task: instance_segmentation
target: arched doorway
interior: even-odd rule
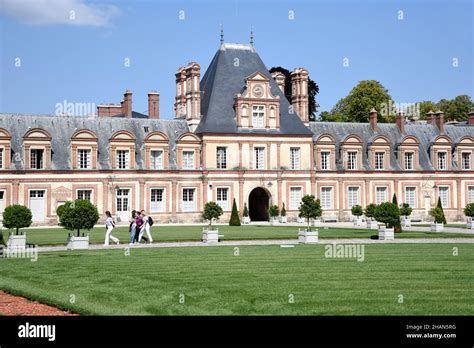
[[[268,208],[269,210],[269,201],[270,197],[268,192],[264,188],[258,187],[251,191],[249,198],[249,216],[251,221],[268,221],[269,219]]]

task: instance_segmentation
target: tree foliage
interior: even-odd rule
[[[4,209],[3,216],[3,226],[8,229],[15,229],[17,234],[19,233],[19,229],[23,228],[28,227],[32,224],[32,214],[30,209],[22,205],[10,205]]]
[[[432,209],[431,209],[429,214],[434,218],[434,222],[440,224],[445,224],[445,219],[444,212],[442,208],[437,207]]]
[[[357,216],[357,217],[362,216],[364,212],[363,213],[363,208],[359,205],[354,205],[353,207],[352,205],[351,211],[352,215]]]
[[[373,218],[375,214],[375,211],[377,207],[377,205],[373,203],[370,203],[366,208],[364,212],[365,216],[369,218]]]
[[[280,213],[282,217],[285,217],[286,216],[286,212],[285,203],[282,203],[282,208]]]
[[[440,210],[441,214],[439,215],[441,219],[441,221],[436,223],[441,223],[446,224],[447,222],[445,217],[444,210],[442,206],[441,199],[442,198],[438,197],[437,208]]]
[[[403,203],[401,206],[400,211],[400,215],[403,216],[410,216],[412,212],[412,209],[408,203]]]
[[[375,213],[375,219],[380,222],[385,223],[388,228],[395,228],[398,222],[400,224],[400,211],[397,205],[393,203],[389,202],[384,202],[377,206]]]
[[[223,211],[221,207],[215,202],[206,202],[202,216],[205,221],[206,219],[209,223],[209,229],[212,229],[212,223],[213,219],[218,220],[223,213]]]
[[[399,233],[402,232],[401,222],[399,218],[395,223],[394,226],[394,231],[395,233]],[[393,194],[392,202],[395,206],[399,212],[399,217],[401,213],[400,210],[396,194]]]
[[[269,208],[269,213],[270,217],[274,218],[278,216],[280,212],[278,206],[276,205],[271,205]]]
[[[468,217],[474,217],[474,203],[470,203],[469,205],[468,203],[464,209],[464,214]]]
[[[299,217],[305,218],[307,222],[308,230],[311,230],[310,225],[310,219],[316,219],[322,215],[322,210],[320,200],[315,198],[313,195],[305,195],[302,199],[299,209]]]
[[[248,217],[249,215],[249,213],[246,203],[244,203],[243,215],[244,217]]]
[[[241,226],[241,224],[238,212],[236,202],[234,197],[233,201],[233,205],[232,208],[231,217],[229,222],[229,226]]]
[[[70,201],[65,202],[65,203],[57,208],[56,212],[59,218],[59,224],[63,227],[68,230],[77,231],[77,236],[81,235],[80,234],[80,230],[83,229],[89,230],[93,228],[97,223],[99,219],[99,214],[97,209],[92,203],[87,200],[75,200],[74,202]]]

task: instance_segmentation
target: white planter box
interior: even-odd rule
[[[10,249],[25,249],[26,247],[26,234],[18,235],[10,234],[8,239],[7,242],[7,248]]]
[[[202,238],[203,242],[209,244],[218,243],[218,239],[219,235],[218,233],[218,229],[213,230],[209,230],[206,228],[203,229],[203,234]]]
[[[89,247],[89,235],[85,236],[82,236],[78,237],[74,235],[70,235],[68,239],[67,248],[69,250],[87,250]]]
[[[244,216],[243,219],[243,223],[245,224],[249,224],[250,222],[250,217],[248,216]]]
[[[388,228],[385,226],[380,226],[379,231],[379,240],[394,240],[394,228]]]
[[[298,217],[297,220],[298,223],[305,223],[306,221],[305,222],[305,218],[301,217]]]
[[[287,217],[285,216],[281,216],[280,219],[280,223],[287,223]]]
[[[310,232],[305,229],[299,229],[298,238],[298,242],[302,244],[313,244],[318,243],[318,230],[312,231]]]
[[[467,229],[474,229],[474,220],[471,219],[467,221],[466,226]]]
[[[316,219],[312,220],[312,226],[319,227],[320,227],[322,223],[321,220],[322,219]]]
[[[375,230],[379,228],[378,222],[374,220],[367,220],[366,225],[367,223],[367,229],[375,229]]]
[[[411,227],[411,219],[409,218],[402,217],[401,223],[402,221],[402,227]]]
[[[440,223],[434,223],[432,224],[431,225],[431,232],[443,232],[444,228],[444,224]]]
[[[358,217],[359,218],[355,218],[354,221],[354,226],[362,226],[362,218]]]

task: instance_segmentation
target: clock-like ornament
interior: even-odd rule
[[[260,85],[255,85],[253,89],[253,93],[255,97],[262,97],[263,95],[263,87]]]

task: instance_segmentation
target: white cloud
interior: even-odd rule
[[[0,12],[4,14],[15,18],[23,23],[33,25],[62,25],[85,26],[92,26],[101,27],[109,25],[112,18],[119,14],[119,9],[114,5],[86,4],[84,0],[0,0]]]

